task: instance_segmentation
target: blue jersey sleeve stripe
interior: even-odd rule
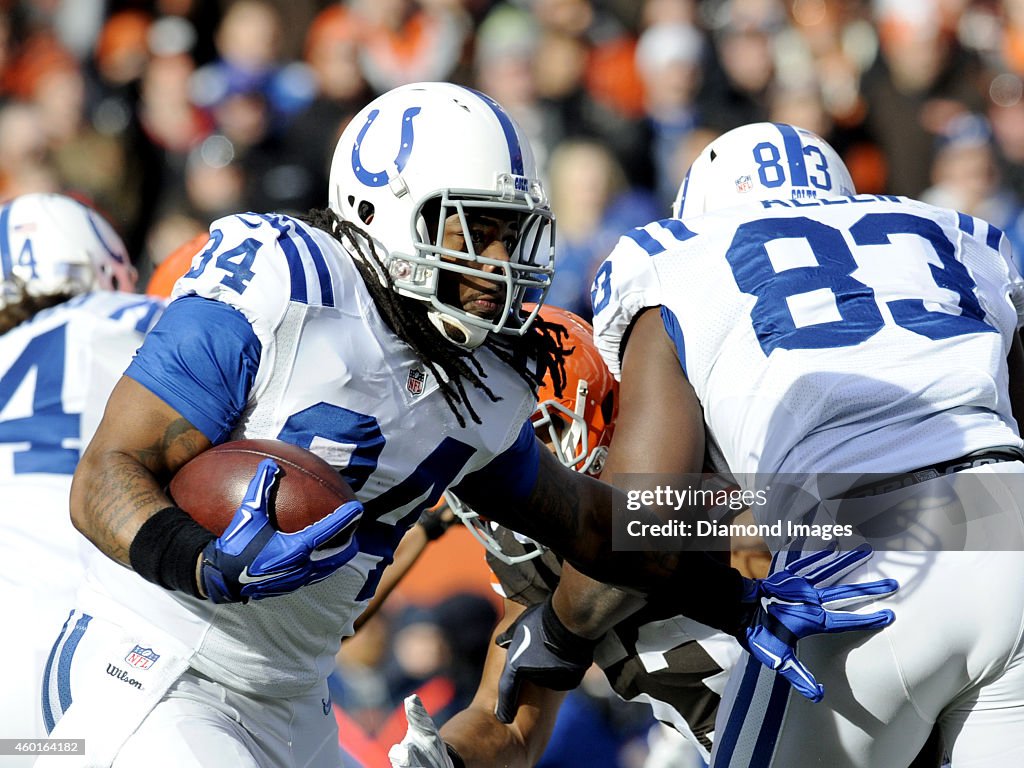
[[[125,373],[171,406],[215,444],[225,441],[243,411],[259,365],[261,345],[250,324],[240,312],[227,304],[195,296],[184,296],[172,302],[148,336]]]
[[[320,287],[322,305],[329,307],[334,307],[334,300],[333,283],[327,262],[321,249],[309,232],[302,226],[298,224],[293,224],[294,231],[305,244],[316,271]]]
[[[513,503],[526,503],[536,483],[539,468],[540,456],[537,439],[531,422],[526,420],[515,442],[505,451],[497,456],[483,468],[468,475],[453,490],[457,495],[461,488],[470,498],[493,494],[496,490]]]
[[[792,186],[807,187],[809,183],[806,165],[804,158],[802,144],[796,131],[792,126],[777,123],[776,126],[781,133],[791,177]]]
[[[994,250],[999,251],[1000,247],[1000,243],[1004,233],[1001,229],[990,223],[989,222],[986,240],[987,245]]]
[[[278,241],[282,251],[285,255],[288,264],[290,277],[290,301],[306,304],[308,300],[306,277],[304,266],[297,247],[289,235],[288,227],[280,222],[276,217],[265,215],[259,216],[279,232]]]
[[[13,273],[13,268],[11,255],[10,236],[9,228],[10,222],[11,204],[9,203],[0,208],[0,276],[4,279],[9,279]]]
[[[673,312],[666,307],[661,306],[661,316],[664,327],[675,347],[680,366],[685,376],[686,374],[685,342],[683,333],[677,318]]]
[[[695,233],[687,227],[681,220],[675,219],[666,219],[659,222],[665,229],[669,231],[671,235],[681,242],[685,241],[695,236]]]
[[[473,89],[466,88],[480,98],[494,113],[503,131],[508,146],[512,174],[522,176],[524,171],[523,151],[514,125],[502,106],[486,95]]]
[[[974,218],[962,212],[957,212],[958,220],[958,225],[959,229],[967,234],[974,234]]]
[[[664,246],[648,232],[643,228],[635,228],[623,236],[632,240],[651,256],[656,255],[666,250]]]

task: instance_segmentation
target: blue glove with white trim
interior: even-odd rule
[[[268,517],[268,501],[278,470],[277,464],[269,458],[260,462],[243,501],[224,533],[204,548],[200,574],[203,588],[213,603],[233,603],[287,594],[303,586],[323,581],[358,553],[358,546],[354,534],[363,513],[363,506],[357,501],[347,502],[322,519],[297,532],[285,533],[274,528]],[[331,548],[322,548],[326,542],[331,542]]]
[[[824,690],[804,664],[796,658],[795,647],[798,640],[811,635],[884,628],[893,622],[895,616],[891,610],[860,614],[835,609],[848,605],[891,595],[899,588],[894,579],[836,586],[830,586],[866,561],[874,552],[866,543],[847,552],[838,552],[835,547],[801,558],[765,579],[747,580],[743,601],[754,606],[752,619],[740,641],[756,659],[788,680],[798,693],[816,703],[823,698]]]

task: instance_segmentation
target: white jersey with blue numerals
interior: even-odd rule
[[[92,547],[71,525],[68,500],[72,476],[83,449],[97,427],[110,392],[162,308],[162,302],[133,294],[98,292],[79,297],[49,309],[0,336],[0,564],[0,600],[9,619],[8,629],[0,634],[0,657],[8,660],[8,673],[0,703],[0,738],[32,738],[45,735],[39,715],[39,682],[50,645],[68,614],[84,572],[84,550]]]
[[[349,254],[334,237],[283,215],[244,214],[217,220],[211,227],[211,242],[178,284],[167,312],[126,374],[164,399],[215,443],[244,438],[277,438],[311,449],[338,469],[365,505],[367,521],[358,531],[359,554],[330,578],[287,595],[244,605],[215,605],[158,588],[111,562],[96,563],[95,578],[121,605],[196,649],[192,668],[239,690],[274,696],[296,695],[323,681],[332,669],[340,638],[352,632],[352,622],[370,597],[402,534],[446,488],[502,456],[495,482],[515,492],[528,492],[534,478],[524,478],[522,458],[537,451],[528,421],[535,399],[523,380],[485,348],[474,353],[486,372],[486,383],[500,399],[496,404],[469,384],[467,393],[483,423],[459,427],[432,374],[383,322]]]
[[[621,372],[619,354],[631,322],[646,307],[658,312],[703,410],[712,460],[743,483],[756,474],[793,473],[819,493],[845,492],[859,473],[899,474],[996,446],[1021,446],[1009,403],[1007,356],[1019,323],[1020,283],[1001,232],[983,221],[906,199],[864,195],[815,201],[767,201],[687,219],[659,221],[625,235],[597,274],[592,294],[597,344],[613,372]],[[711,764],[718,768],[762,768],[808,764],[853,768],[908,765],[937,723],[954,765],[1017,765],[1024,759],[1021,615],[1024,604],[1024,510],[1020,502],[1024,464],[1010,461],[944,475],[920,473],[915,484],[842,505],[849,520],[884,518],[873,558],[840,583],[892,578],[901,586],[894,596],[853,610],[892,609],[895,621],[883,630],[802,638],[796,652],[826,691],[823,702],[812,704],[793,691],[786,680],[747,654],[732,671],[718,710]],[[772,503],[752,509],[761,524],[780,520]],[[786,499],[781,514],[802,513],[803,498]],[[998,602],[977,599],[995,584],[1002,585]],[[779,550],[775,570],[800,553]],[[816,509],[835,510],[834,498]]]
[[[714,458],[734,473],[865,472],[893,473],[911,470],[996,445],[1020,445],[1008,398],[1006,359],[1018,319],[1020,279],[1010,264],[1007,241],[999,230],[978,219],[904,198],[863,195],[813,202],[772,201],[723,210],[684,222],[665,219],[626,234],[597,273],[592,293],[596,341],[609,367],[618,376],[622,341],[634,317],[645,307],[659,307],[686,375],[701,402]]]

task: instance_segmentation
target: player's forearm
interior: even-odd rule
[[[621,621],[634,613],[646,604],[646,600],[640,596],[591,579],[567,563],[563,565],[559,584],[553,595],[553,606],[556,613],[567,629],[584,638],[593,639],[599,638]]]
[[[463,760],[467,768],[527,768],[534,763],[538,755],[531,756],[522,735],[514,725],[507,725],[498,721],[493,713],[479,708],[471,707],[450,718],[440,730],[441,735],[445,742],[451,745]]]
[[[132,457],[118,451],[92,451],[84,456],[75,474],[71,490],[70,505],[72,521],[77,529],[105,554],[123,565],[129,565],[129,549],[140,527],[156,512],[171,505],[171,501],[149,470]]]

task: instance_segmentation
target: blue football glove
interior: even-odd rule
[[[788,680],[798,693],[816,703],[823,698],[824,689],[794,653],[797,641],[810,635],[882,628],[892,623],[895,614],[889,610],[860,614],[834,609],[893,594],[899,587],[893,579],[837,586],[830,586],[866,561],[874,552],[865,544],[849,552],[838,552],[835,547],[801,558],[765,579],[747,580],[743,601],[752,604],[754,614],[741,641],[756,659]]]
[[[242,503],[224,533],[204,548],[201,569],[202,584],[210,600],[215,603],[234,603],[291,593],[300,587],[324,580],[358,553],[358,547],[354,535],[364,509],[358,501],[347,502],[324,518],[295,533],[282,533],[272,526],[267,513],[268,501],[278,470],[277,463],[265,458],[259,465]],[[320,548],[333,539],[330,549]]]
[[[530,606],[497,640],[498,645],[507,649],[507,658],[499,683],[499,694],[496,706],[496,716],[502,723],[512,723],[517,708],[520,686],[525,679],[552,690],[570,690],[576,688],[591,665],[597,641],[584,638],[568,630],[555,614],[550,597],[544,602]]]

